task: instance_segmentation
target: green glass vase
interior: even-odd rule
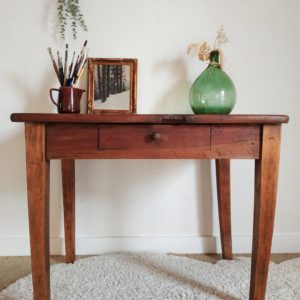
[[[229,114],[232,110],[235,104],[236,100],[236,90],[234,85],[231,79],[221,68],[219,61],[219,53],[216,49],[210,53],[210,62],[207,68],[200,74],[191,87],[189,95],[190,106],[195,114]]]

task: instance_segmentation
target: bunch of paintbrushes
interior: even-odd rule
[[[88,41],[85,41],[80,53],[77,57],[76,62],[74,62],[75,56],[75,51],[74,51],[70,65],[68,63],[68,55],[69,50],[68,48],[68,44],[66,44],[64,64],[63,66],[63,60],[58,50],[57,52],[57,63],[53,55],[51,48],[49,46],[48,50],[54,69],[61,86],[76,87],[83,73],[87,60],[88,50],[86,46]]]

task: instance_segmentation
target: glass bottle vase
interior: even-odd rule
[[[231,79],[221,68],[219,61],[219,53],[216,49],[210,53],[210,62],[207,68],[200,74],[192,85],[190,90],[189,97],[190,105],[192,109],[195,114],[229,114],[232,110],[236,102],[236,90],[234,85]]]

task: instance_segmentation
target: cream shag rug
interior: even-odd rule
[[[250,258],[239,258],[232,261],[221,260],[214,264],[172,255],[144,253],[123,253],[119,254],[107,254],[78,260],[73,264],[58,264],[51,267],[51,300],[84,300],[103,299],[146,300],[151,299],[155,300],[200,299],[248,299],[250,271]],[[271,263],[270,268],[266,299],[300,300],[300,257],[280,264]],[[32,300],[32,283],[30,275],[15,282],[0,293],[0,300]]]

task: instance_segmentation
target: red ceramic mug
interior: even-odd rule
[[[85,90],[72,87],[60,87],[59,89],[53,88],[50,89],[50,98],[53,103],[57,106],[58,113],[80,113],[80,103],[81,97],[83,93]],[[57,91],[58,92],[58,96],[57,100],[54,100],[52,95],[53,91]]]

